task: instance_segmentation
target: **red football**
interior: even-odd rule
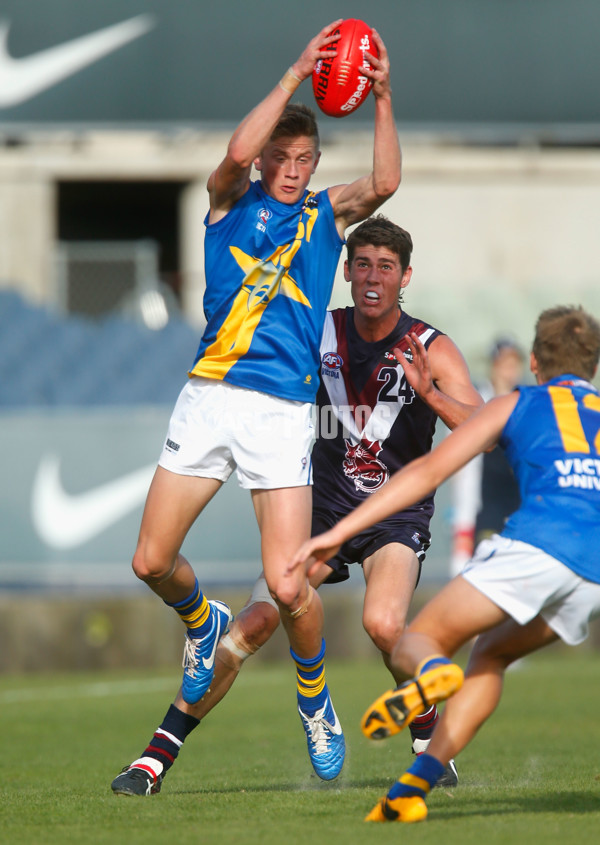
[[[378,58],[378,51],[373,41],[372,30],[366,23],[358,19],[345,19],[330,34],[339,35],[339,39],[330,46],[338,52],[333,58],[320,59],[313,70],[312,79],[314,95],[319,108],[326,114],[333,117],[342,117],[354,111],[363,103],[372,87],[372,81],[358,71],[361,66],[368,66],[368,62],[363,58],[366,51]]]

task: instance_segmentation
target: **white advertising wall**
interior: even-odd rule
[[[130,565],[137,538],[143,505],[166,430],[170,408],[140,408],[121,410],[48,410],[0,414],[0,438],[3,448],[0,482],[0,590],[13,589],[133,591],[148,589],[135,578]],[[233,475],[209,504],[189,534],[183,548],[203,585],[251,586],[260,571],[260,541],[249,493],[241,489]],[[446,488],[440,488],[432,527],[433,541],[423,570],[423,582],[440,581],[447,577],[450,508]],[[352,567],[351,582],[358,585],[363,580],[358,566]]]
[[[67,590],[74,588],[144,589],[131,570],[130,562],[134,551],[145,498],[167,427],[170,409],[139,408],[114,411],[45,411],[0,414],[0,440],[3,444],[2,469],[0,477],[0,588],[39,587]],[[208,506],[187,540],[183,551],[192,560],[199,579],[206,583],[251,584],[260,570],[259,538],[249,496],[231,479]]]

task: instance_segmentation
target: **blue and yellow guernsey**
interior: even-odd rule
[[[336,230],[333,211],[327,192],[306,192],[302,200],[290,205],[276,201],[264,192],[260,182],[252,182],[246,192],[224,218],[210,226],[206,217],[205,262],[206,284],[204,307],[207,324],[190,374],[220,380],[287,399],[313,403],[316,394],[320,361],[319,348],[325,315],[343,242]]]
[[[544,385],[521,387],[519,399],[503,431],[500,442],[518,480],[522,504],[508,519],[501,535],[536,546],[563,563],[579,575],[600,584],[600,562],[598,556],[600,545],[600,393],[590,383],[574,375],[567,374],[552,379]]]

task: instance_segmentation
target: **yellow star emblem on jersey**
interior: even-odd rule
[[[256,306],[270,301],[279,294],[286,296],[310,308],[312,307],[308,299],[290,275],[285,264],[274,263],[281,257],[281,250],[277,250],[273,256],[265,260],[258,260],[245,253],[237,247],[231,246],[230,251],[238,264],[245,274],[242,289],[248,293],[248,299],[247,306],[248,310]]]

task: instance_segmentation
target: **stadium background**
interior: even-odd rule
[[[273,0],[222,3],[116,0],[83,4],[74,0],[4,0],[0,57],[0,435],[3,446],[0,480],[0,609],[1,669],[31,669],[50,664],[69,667],[169,660],[180,647],[180,629],[129,568],[144,496],[171,409],[195,351],[203,321],[203,219],[207,209],[206,179],[221,157],[232,127],[270,88],[320,26],[337,17],[364,17],[381,32],[391,56],[395,109],[405,159],[403,186],[381,210],[410,231],[415,241],[413,280],[406,296],[406,308],[447,331],[465,352],[475,378],[483,374],[487,349],[494,335],[511,333],[528,348],[535,316],[543,308],[560,302],[581,303],[600,316],[596,255],[600,217],[600,120],[597,96],[600,80],[596,44],[600,7],[592,0],[467,0],[374,0],[370,3],[305,0],[301,9]],[[241,594],[258,570],[258,537],[248,498],[232,482],[219,493],[184,546],[204,585]],[[364,171],[371,154],[372,101],[344,121],[322,119],[323,158],[313,183],[318,187],[352,179]],[[18,84],[4,58],[23,59],[110,27],[110,48],[55,83]],[[360,597],[355,576],[347,587],[331,588],[327,599],[341,652],[365,648],[354,639]],[[433,587],[446,577],[451,501],[441,488],[423,584]],[[19,633],[32,627],[49,645],[42,659]],[[331,304],[350,301],[340,274]],[[311,103],[310,85],[304,84],[300,97]],[[86,508],[95,491],[95,518]],[[38,611],[24,613],[24,596]]]

